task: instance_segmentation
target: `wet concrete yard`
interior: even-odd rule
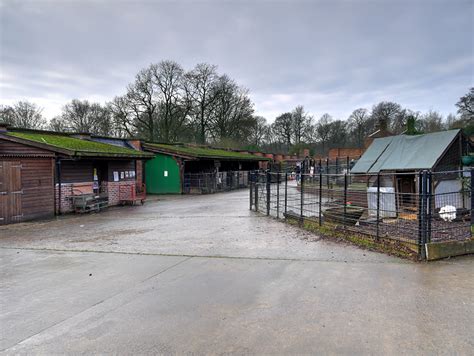
[[[29,223],[0,227],[1,329],[0,350],[6,353],[116,353],[139,354],[185,352],[208,353],[295,353],[390,354],[411,353],[471,354],[474,347],[474,278],[474,259],[470,256],[431,263],[415,263],[329,241],[277,221],[256,215],[248,210],[248,191],[202,196],[162,197],[143,206],[111,209],[100,214],[64,217],[53,221]]]

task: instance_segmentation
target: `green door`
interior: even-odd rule
[[[178,162],[171,157],[166,155],[156,154],[155,158],[147,161],[145,167],[145,180],[147,193],[152,194],[172,194],[181,193],[181,186],[180,171]]]

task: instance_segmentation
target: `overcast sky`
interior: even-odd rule
[[[48,118],[58,114],[65,103],[74,98],[104,102],[124,93],[126,86],[141,68],[164,59],[173,59],[189,69],[200,61],[218,65],[219,72],[228,74],[250,90],[256,112],[271,121],[279,114],[300,105],[318,117],[326,111],[337,118],[347,118],[351,111],[359,107],[371,108],[373,104],[383,100],[395,101],[410,109],[424,111],[434,109],[446,114],[457,111],[454,105],[474,84],[474,0],[340,1],[196,1],[163,2],[155,1],[0,1],[1,59],[0,103],[6,104],[25,99],[38,103]]]

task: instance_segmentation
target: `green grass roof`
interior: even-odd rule
[[[163,144],[147,143],[148,146],[171,153],[174,153],[197,158],[221,159],[242,160],[268,160],[268,158],[256,156],[249,154],[238,152],[230,151],[222,149],[218,149],[205,147],[190,146]]]
[[[63,150],[72,151],[71,155],[78,156],[92,156],[115,157],[140,157],[149,156],[148,153],[104,143],[86,140],[81,139],[59,134],[36,132],[7,132],[7,136],[14,137],[35,142]]]

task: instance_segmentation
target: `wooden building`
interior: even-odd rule
[[[411,209],[417,205],[416,196],[419,192],[419,172],[425,170],[433,172],[453,172],[434,176],[432,189],[433,193],[440,196],[446,192],[462,191],[462,182],[458,172],[463,168],[461,158],[470,151],[466,145],[466,140],[459,129],[445,131],[416,135],[401,135],[377,138],[373,141],[351,170],[353,181],[366,182],[369,187],[375,187],[377,183],[377,174],[380,174],[380,187],[391,194],[393,201],[397,197],[397,209]],[[453,200],[450,205],[464,204],[463,198],[455,199],[451,196]],[[442,201],[436,201],[435,207],[438,208],[442,205]]]
[[[153,194],[176,194],[189,192],[192,188],[194,179],[219,179],[218,175],[227,172],[246,172],[259,169],[259,162],[267,162],[270,158],[239,152],[228,150],[209,147],[180,144],[171,144],[143,143],[142,146],[145,151],[150,152],[154,154],[154,158],[146,162],[145,167],[145,178],[147,185],[147,192]],[[213,178],[210,178],[212,175],[217,175]]]
[[[109,205],[116,205],[124,195],[136,188],[137,182],[136,161],[149,158],[150,154],[132,149],[89,140],[66,134],[34,130],[9,129],[4,125],[0,125],[0,224],[5,224],[49,217],[59,214],[73,211],[72,196],[88,193],[100,194],[106,198]]]

